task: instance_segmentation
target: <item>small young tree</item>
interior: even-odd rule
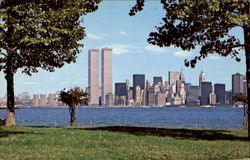
[[[68,105],[69,109],[70,119],[70,126],[74,126],[76,125],[77,111],[77,107],[78,107],[82,104],[88,104],[88,93],[83,91],[84,90],[79,87],[75,87],[71,89],[67,91],[64,89],[60,91],[59,90],[58,96],[58,100],[61,101],[67,105]]]
[[[247,129],[248,125],[246,110],[246,107],[248,107],[248,103],[247,96],[241,93],[237,94],[236,93],[233,97],[233,101],[237,102],[241,102],[243,105],[244,109],[243,124],[243,128],[246,129]]]

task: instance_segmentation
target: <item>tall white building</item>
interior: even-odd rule
[[[89,50],[88,57],[88,89],[90,94],[90,98],[89,105],[99,105],[100,90],[99,83],[99,50],[95,50],[93,49],[94,50]]]
[[[101,52],[102,52],[101,59],[101,92],[101,105],[106,105],[106,98],[105,98],[108,93],[112,93],[112,49],[108,48],[103,48]]]
[[[57,107],[58,106],[57,95],[55,94],[49,94],[48,97],[48,106],[51,107]]]
[[[199,85],[201,88],[201,82],[205,82],[205,74],[202,70],[199,76]]]
[[[101,88],[100,85],[99,73],[100,75],[99,68],[100,68],[99,61],[99,50],[95,49],[89,50],[88,57],[88,90],[90,94],[90,100],[89,105],[92,106],[98,106],[100,103],[100,99],[101,101],[101,105],[105,106],[106,104],[106,95],[112,93],[112,49],[108,48],[105,48],[101,50]]]
[[[184,82],[185,80],[184,74],[181,70],[181,72],[175,72],[169,71],[168,75],[169,79],[169,84],[170,86],[177,83],[175,82],[178,81]]]
[[[34,94],[33,97],[32,106],[34,107],[38,107],[39,105],[39,94]]]
[[[42,107],[47,106],[46,94],[40,94],[40,106],[44,106]]]

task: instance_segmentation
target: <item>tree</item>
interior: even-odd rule
[[[20,69],[22,73],[29,75],[38,72],[39,68],[52,72],[57,68],[61,68],[67,63],[75,62],[76,58],[79,53],[79,47],[84,46],[78,42],[85,37],[85,28],[80,25],[83,21],[80,17],[89,13],[95,11],[100,0],[81,0],[77,1],[65,0],[2,0],[0,3],[0,70],[5,74],[5,78],[7,82],[7,103],[6,126],[16,125],[14,107],[14,74]]]
[[[83,91],[80,87],[75,87],[67,91],[64,89],[58,93],[59,97],[58,98],[59,101],[61,101],[67,105],[68,105],[69,109],[70,117],[70,126],[74,126],[76,125],[77,111],[77,107],[78,107],[82,104],[88,104],[88,93]]]
[[[247,96],[241,93],[237,94],[236,93],[233,97],[233,101],[237,102],[241,102],[243,104],[244,110],[244,111],[243,115],[244,113],[243,118],[243,128],[246,129],[247,129],[248,125],[246,113],[246,105],[248,108],[247,104],[248,104]]]
[[[227,57],[229,56],[237,61],[241,61],[237,56],[241,50],[245,49],[246,65],[246,69],[248,97],[248,101],[250,101],[250,12],[250,0],[194,0],[190,1],[182,0],[161,0],[161,2],[165,15],[162,19],[163,21],[161,26],[156,27],[157,31],[149,33],[148,43],[162,47],[168,47],[172,45],[188,51],[200,48],[199,54],[192,59],[184,61],[186,66],[196,67],[194,66],[198,61],[206,58],[210,54],[219,54],[220,56]],[[230,32],[234,27],[239,27],[243,29],[244,35],[244,42],[240,42],[238,38],[230,34]],[[131,17],[139,11],[143,10],[145,0],[137,0],[136,4],[130,11]],[[250,129],[248,126],[248,136],[250,140]],[[248,116],[248,124],[250,120],[250,116]],[[250,114],[249,107],[247,113]]]

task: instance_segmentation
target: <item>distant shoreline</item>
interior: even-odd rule
[[[82,106],[77,108],[80,108],[111,108],[241,108],[241,106],[227,105],[216,105],[212,106],[208,105],[207,106],[191,105],[172,105],[168,106],[161,107],[145,106],[107,106],[109,107],[101,106]],[[49,109],[56,109],[69,108],[66,106],[55,107],[43,106],[39,107],[23,106],[18,106],[14,108],[17,109],[30,109],[28,108],[35,109],[40,109],[44,108]],[[0,107],[0,110],[2,110],[6,109],[6,107]]]

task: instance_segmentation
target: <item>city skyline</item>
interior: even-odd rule
[[[160,8],[160,3],[156,2],[147,2],[151,5],[145,5],[145,9],[135,17],[128,16],[129,9],[134,5],[134,2],[121,1],[117,2],[111,2],[103,1],[100,5],[97,11],[86,16],[84,25],[87,31],[87,36],[83,41],[84,47],[75,64],[67,65],[53,73],[46,72],[41,70],[37,73],[30,76],[24,75],[19,72],[15,75],[15,90],[16,94],[24,92],[28,92],[32,94],[39,93],[54,93],[64,88],[70,88],[77,85],[83,88],[88,87],[88,75],[87,54],[89,49],[98,48],[103,48],[108,47],[113,49],[113,82],[121,82],[125,79],[129,79],[132,83],[132,74],[145,74],[145,79],[153,83],[153,76],[163,76],[166,80],[168,71],[179,71],[182,69],[186,76],[185,80],[194,84],[199,84],[197,77],[202,69],[206,74],[206,79],[214,83],[225,83],[227,90],[231,89],[231,75],[238,72],[245,75],[244,56],[241,52],[240,58],[243,60],[239,63],[230,58],[222,58],[216,55],[210,56],[206,59],[198,63],[195,69],[184,67],[184,59],[191,59],[197,54],[195,50],[190,52],[189,54],[179,49],[173,47],[167,48],[161,48],[147,44],[148,34],[155,30],[154,26],[160,23],[163,14]],[[0,96],[6,95],[6,83],[2,72],[0,75]],[[242,35],[242,31],[237,28],[231,31],[237,35]],[[242,40],[242,36],[238,37]]]
[[[105,62],[112,61],[112,49],[104,48],[102,51],[101,63],[102,71],[101,73],[96,72],[100,66],[99,65],[99,50],[89,50],[89,85],[88,90],[91,95],[89,106],[94,107],[102,106],[102,107],[125,106],[134,106],[138,107],[142,106],[159,107],[166,107],[172,105],[202,106],[213,105],[233,105],[232,99],[234,94],[242,93],[246,95],[247,94],[246,87],[246,76],[238,73],[232,75],[232,91],[227,91],[224,84],[217,83],[213,84],[209,81],[205,81],[205,73],[201,70],[199,78],[200,85],[194,85],[190,83],[186,83],[184,78],[185,76],[183,72],[175,71],[169,71],[169,81],[162,81],[162,77],[153,77],[154,83],[151,85],[149,81],[145,79],[145,75],[141,74],[133,74],[133,82],[131,86],[127,79],[122,83],[115,83],[114,86],[115,92],[111,91],[112,87],[112,74],[110,66],[105,66]],[[48,94],[48,99],[46,94],[33,94],[33,100],[27,91],[23,93],[15,96],[16,105],[20,107],[30,106],[33,107],[56,107],[62,105],[62,103],[58,103],[56,99],[56,93]],[[6,105],[6,96],[4,97],[0,97],[0,105],[2,106]],[[102,76],[101,83],[101,88],[99,85],[99,80],[97,77],[100,73]],[[103,96],[105,100],[103,103],[102,98]],[[97,94],[94,94],[97,88]],[[107,78],[103,77],[104,73]]]

